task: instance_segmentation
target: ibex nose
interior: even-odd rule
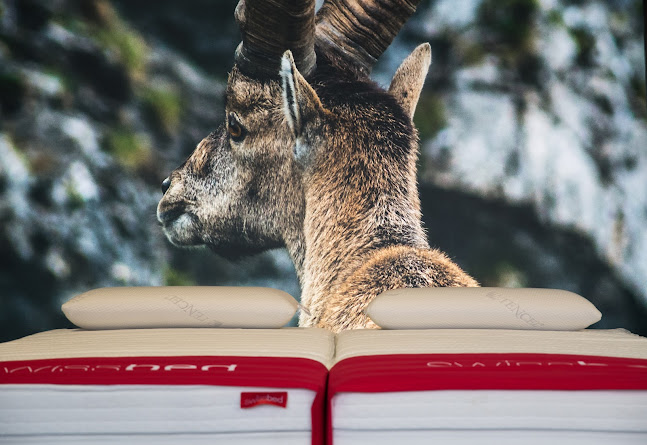
[[[161,189],[164,195],[166,192],[169,188],[171,184],[171,182],[170,177],[168,177],[162,182],[161,187]]]

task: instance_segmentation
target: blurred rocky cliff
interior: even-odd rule
[[[626,327],[636,332],[647,333],[647,121],[641,1],[475,0],[422,2],[422,6],[375,70],[375,78],[385,85],[405,54],[422,41],[431,41],[434,60],[415,118],[421,134],[420,180],[423,209],[431,243],[445,250],[485,285],[556,287],[577,291],[593,301],[605,314],[600,327]],[[232,13],[236,2],[149,0],[0,0],[0,335],[0,341],[67,324],[58,310],[62,301],[91,287],[124,285],[247,284],[275,286],[298,296],[298,286],[288,256],[279,250],[233,265],[205,251],[175,249],[165,240],[155,220],[155,206],[161,194],[159,184],[222,119],[222,94],[238,37]]]
[[[532,213],[536,226],[551,233],[544,237],[514,216],[515,227],[501,234],[501,241],[491,252],[493,260],[490,264],[485,257],[469,269],[487,283],[497,267],[514,276],[513,282],[523,286],[545,286],[544,273],[551,285],[580,292],[599,306],[608,323],[615,324],[613,311],[634,314],[635,323],[645,326],[645,308],[647,304],[647,114],[645,86],[645,53],[643,1],[627,0],[475,0],[463,1],[437,0],[412,23],[417,39],[431,41],[435,61],[416,117],[422,136],[422,163],[420,174],[422,183],[468,195]],[[513,260],[500,263],[498,249],[510,250]],[[492,215],[493,223],[507,224],[497,209]],[[526,259],[516,257],[524,251]]]

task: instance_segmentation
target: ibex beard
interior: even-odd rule
[[[206,245],[218,253],[231,258],[284,245],[293,259],[302,287],[302,305],[308,310],[301,313],[299,326],[318,326],[333,330],[378,327],[363,313],[367,305],[381,292],[393,288],[441,286],[477,286],[477,282],[439,251],[430,249],[422,225],[416,179],[417,134],[411,120],[431,59],[429,44],[419,46],[397,71],[388,92],[378,87],[367,77],[371,66],[415,8],[408,0],[393,0],[346,11],[344,2],[328,0],[319,12],[314,26],[314,2],[287,2],[277,11],[265,9],[269,2],[247,0],[238,4],[236,15],[243,31],[243,43],[237,51],[236,63],[230,75],[226,95],[226,125],[200,143],[190,158],[163,182],[164,195],[158,206],[158,217],[170,242],[182,246]],[[261,43],[245,33],[266,20],[267,14],[279,14],[278,21],[307,20],[286,30],[300,29],[305,35],[276,35],[272,29]],[[333,17],[340,17],[359,14],[358,23],[371,23],[387,36],[376,45],[365,32],[349,27],[339,30]],[[381,20],[395,10],[401,13],[396,21]],[[293,50],[276,53],[278,47]]]

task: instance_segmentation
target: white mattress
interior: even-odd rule
[[[102,331],[60,330],[42,333],[0,345],[0,444],[125,444],[129,443],[240,444],[272,443],[291,444],[323,443],[324,391],[328,369],[330,440],[336,444],[439,443],[456,444],[572,444],[647,444],[647,339],[620,330],[567,332],[478,330],[346,331],[336,337],[324,330],[296,328],[263,330],[217,329],[157,329]],[[264,405],[241,409],[241,393],[264,397],[287,393],[287,406]]]
[[[523,431],[505,430],[454,430],[446,429],[429,431],[417,430],[392,430],[375,433],[352,431],[344,431],[335,433],[334,444],[353,444],[392,445],[396,443],[411,445],[428,445],[434,443],[445,445],[518,445],[522,443],[526,445],[559,445],[563,444],[574,445],[645,445],[645,436],[640,434],[579,431],[545,430],[527,430]]]
[[[270,357],[297,357],[315,360],[329,366],[334,354],[334,336],[326,330],[314,328],[252,329],[226,329],[181,328],[177,329],[141,329],[105,330],[61,329],[39,333],[16,340],[0,344],[0,361],[49,359],[62,357],[73,358],[93,357],[158,356],[247,356]]]
[[[100,436],[75,434],[71,436],[63,435],[42,437],[44,436],[21,437],[19,442],[10,437],[0,441],[3,444],[57,445],[77,444],[90,445],[136,444],[141,445],[176,445],[180,444],[195,445],[212,445],[216,444],[247,445],[267,444],[298,445],[309,442],[309,436],[305,438],[303,432],[285,431],[286,432],[239,433],[197,434],[193,433],[185,434],[159,434],[133,435],[109,434]]]
[[[307,444],[323,442],[322,424],[316,438],[313,434],[313,420],[323,423],[323,403],[326,373],[333,356],[334,340],[330,333],[319,329],[242,330],[236,329],[156,329],[108,331],[59,330],[43,333],[0,345],[0,409],[0,444],[119,443],[181,443],[185,444],[218,443],[246,444],[263,443]],[[241,393],[252,393],[251,397],[286,396],[285,407],[267,404],[245,408],[241,407]],[[270,386],[258,385],[257,381],[270,382]],[[301,365],[306,376],[299,375]]]
[[[262,436],[264,440],[288,436],[296,443],[311,444],[311,410],[315,393],[309,390],[288,389],[289,404],[285,409],[272,406],[263,406],[242,410],[240,404],[241,387],[144,385],[5,385],[0,393],[1,443],[18,443],[30,438],[37,443],[47,442],[51,436],[66,436],[71,440],[92,437],[91,444],[100,439],[109,443],[111,437],[123,444],[124,436],[139,437],[132,442],[140,443],[140,439],[155,441],[150,435],[184,435],[187,441],[193,442],[192,436],[204,441],[204,435],[221,441],[223,435],[249,441],[251,437]],[[276,388],[243,387],[245,391],[262,392],[274,392]]]
[[[415,331],[366,331],[344,331],[337,338],[336,361],[329,378],[331,431],[334,445],[363,444],[391,444],[397,441],[409,444],[426,444],[435,441],[445,444],[556,444],[646,444],[647,438],[647,339],[620,330],[565,332],[537,331],[439,330]],[[594,377],[600,372],[610,388],[619,386],[623,389],[608,389]],[[398,390],[414,380],[421,390]],[[631,374],[634,384],[623,383]],[[530,387],[523,390],[525,380]]]
[[[647,359],[647,338],[633,334],[623,329],[566,331],[498,330],[480,329],[432,329],[428,330],[364,330],[344,331],[337,335],[335,358],[335,363],[350,357],[388,354],[499,353],[539,353],[585,355],[617,357],[631,357]]]

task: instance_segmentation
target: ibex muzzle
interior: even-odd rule
[[[240,2],[235,13],[243,35],[229,79],[226,94],[226,122],[221,129],[204,139],[185,163],[164,180],[165,193],[158,207],[158,217],[170,242],[180,246],[205,245],[228,258],[281,246],[288,247],[302,285],[302,304],[310,311],[301,315],[300,326],[320,326],[337,331],[348,328],[375,327],[362,311],[376,294],[389,288],[420,286],[473,286],[478,284],[442,254],[429,248],[422,228],[416,182],[417,135],[411,120],[430,61],[429,45],[420,45],[398,70],[387,93],[367,78],[373,65],[415,9],[415,3],[404,0],[361,1],[327,0],[317,15],[315,26],[314,1],[249,0]]]

